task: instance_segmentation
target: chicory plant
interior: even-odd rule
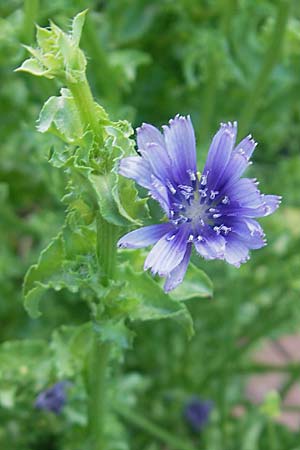
[[[41,110],[37,127],[41,133],[52,133],[65,144],[52,147],[49,154],[49,163],[65,172],[67,178],[66,193],[63,199],[66,209],[65,221],[60,231],[42,252],[37,263],[30,268],[24,282],[25,308],[34,319],[40,316],[40,301],[49,289],[59,290],[66,289],[85,300],[90,309],[90,321],[73,333],[83,336],[84,348],[80,369],[85,386],[88,419],[85,448],[96,450],[112,448],[106,426],[112,409],[121,409],[121,401],[111,402],[109,375],[116,361],[122,360],[123,351],[131,345],[133,337],[129,322],[172,318],[185,328],[189,337],[193,334],[192,318],[183,300],[194,296],[203,297],[211,295],[211,282],[203,271],[191,264],[186,275],[186,281],[197,287],[197,292],[184,293],[185,297],[180,299],[180,285],[176,290],[177,294],[167,293],[181,283],[188,264],[193,243],[200,254],[206,258],[221,258],[237,265],[247,259],[249,249],[261,247],[264,243],[262,230],[254,218],[274,212],[280,200],[275,196],[262,196],[253,181],[239,178],[246,166],[256,143],[249,137],[235,148],[236,124],[223,125],[214,138],[203,173],[199,174],[196,168],[196,149],[193,128],[189,118],[176,117],[166,129],[164,136],[152,126],[144,125],[138,132],[139,156],[135,156],[135,145],[132,128],[127,121],[112,121],[103,107],[94,101],[86,76],[87,59],[79,46],[86,10],[75,17],[70,32],[64,32],[52,22],[49,28],[37,28],[37,48],[27,47],[31,56],[17,70],[54,80],[61,85],[60,95],[50,97]],[[158,282],[136,267],[127,251],[117,252],[117,246],[136,248],[153,244],[159,241],[147,257],[146,268],[152,267],[152,272],[167,277],[165,293]],[[125,178],[132,178],[149,191],[151,196],[159,202],[169,219],[155,226],[151,221],[147,194],[137,190],[134,182]],[[142,229],[125,234],[129,227],[136,228],[146,224],[148,232],[141,237]],[[174,438],[163,432],[163,440],[174,444]]]

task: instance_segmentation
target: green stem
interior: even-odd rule
[[[248,94],[248,99],[245,104],[240,117],[240,134],[243,135],[246,133],[249,126],[256,111],[258,105],[261,99],[270,75],[277,61],[280,54],[280,50],[283,40],[288,20],[289,6],[289,2],[286,0],[282,0],[279,5],[276,22],[274,28],[269,48],[264,58],[264,61],[259,72],[253,87]]]
[[[106,406],[107,378],[107,368],[109,360],[110,349],[109,344],[100,342],[96,334],[95,333],[91,351],[89,356],[88,367],[87,389],[88,393],[88,427],[90,447],[93,450],[106,450],[105,439],[105,414],[107,409]]]
[[[22,39],[24,43],[28,44],[32,42],[34,37],[35,23],[37,20],[38,13],[39,7],[39,0],[24,0],[24,17],[22,35]]]
[[[110,345],[106,342],[102,342],[95,332],[93,339],[92,347],[88,357],[87,376],[88,408],[88,426],[90,446],[91,450],[106,450],[107,446],[105,442],[105,427],[107,407],[107,375],[110,351]],[[95,102],[86,77],[84,75],[84,79],[73,83],[67,82],[68,87],[72,93],[78,109],[83,125],[92,130],[96,142],[100,147],[103,143],[102,127],[99,121],[97,106]],[[109,279],[113,278],[114,274],[116,254],[116,243],[117,227],[105,221],[98,211],[97,220],[97,253],[100,269],[104,276],[103,284],[107,284]]]
[[[144,430],[156,438],[170,447],[170,449],[185,450],[195,450],[195,448],[188,443],[180,439],[176,436],[166,431],[150,421],[144,417],[140,414],[136,413],[122,405],[116,405],[116,412],[126,420],[131,423],[135,426]]]
[[[117,247],[116,245],[118,234],[118,227],[112,224],[107,222],[99,213],[97,219],[97,255],[100,269],[103,274],[103,283],[107,284],[108,280],[114,278],[114,274],[116,263],[116,251]]]
[[[68,87],[72,93],[78,109],[82,121],[85,126],[90,128],[94,133],[96,142],[100,145],[103,143],[102,127],[98,119],[98,113],[95,102],[88,83],[86,76],[82,81],[78,81],[74,83],[69,82]]]

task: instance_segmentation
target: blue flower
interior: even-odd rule
[[[42,391],[38,396],[35,403],[35,407],[39,409],[44,410],[50,411],[56,414],[60,413],[66,402],[66,387],[70,384],[66,381],[62,381],[55,384],[51,387],[46,390]]]
[[[177,116],[170,121],[168,126],[163,126],[163,133],[151,125],[143,124],[137,131],[137,140],[139,156],[132,156],[124,158],[120,161],[119,174],[132,179],[148,190],[150,195],[159,202],[167,217],[166,222],[141,228],[125,235],[117,242],[120,248],[139,248],[155,244],[146,258],[144,269],[151,269],[152,273],[167,278],[163,289],[167,292],[175,288],[184,278],[193,245],[198,253],[205,259],[221,259],[238,267],[249,259],[249,250],[261,248],[266,244],[264,232],[255,219],[273,213],[279,205],[280,197],[272,195],[264,195],[259,192],[257,179],[241,178],[242,174],[250,164],[250,158],[257,144],[249,134],[236,146],[237,122],[221,124],[220,129],[213,138],[202,175],[196,170],[196,145],[194,132],[190,117]]]
[[[188,402],[184,410],[184,416],[187,422],[195,432],[200,432],[207,423],[209,419],[210,414],[214,404],[210,401],[204,401],[195,397]]]

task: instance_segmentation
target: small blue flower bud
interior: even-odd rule
[[[184,411],[184,416],[186,421],[195,432],[200,432],[207,423],[209,419],[210,414],[214,404],[210,401],[204,401],[200,399],[195,397],[190,400],[186,405]]]
[[[70,384],[66,381],[62,381],[55,384],[51,387],[41,392],[38,396],[35,402],[35,408],[43,410],[50,411],[56,414],[60,413],[66,402],[66,387]]]

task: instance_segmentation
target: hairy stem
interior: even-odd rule
[[[106,450],[107,446],[105,442],[105,427],[107,407],[107,375],[109,362],[110,346],[107,342],[102,342],[100,337],[95,333],[93,337],[93,341],[90,353],[88,356],[87,379],[88,405],[88,426],[90,446],[91,450]],[[74,83],[68,82],[67,84],[75,100],[83,124],[93,132],[96,143],[101,147],[103,144],[102,125],[99,121],[99,116],[96,103],[95,102],[86,77],[83,79]],[[97,254],[100,270],[103,275],[102,283],[108,285],[108,280],[113,278],[114,274],[116,255],[116,245],[117,227],[105,221],[98,211],[97,216]]]
[[[247,133],[248,128],[256,111],[265,89],[267,82],[280,54],[280,50],[283,40],[288,20],[289,6],[289,2],[286,0],[282,0],[278,7],[277,17],[269,47],[265,56],[264,61],[252,88],[248,95],[248,99],[245,104],[240,117],[240,134],[241,136]]]
[[[88,424],[89,440],[92,450],[106,450],[105,437],[105,416],[107,408],[106,400],[107,384],[107,372],[110,350],[109,344],[100,342],[95,333],[88,363],[87,389],[88,393]]]
[[[168,432],[164,429],[160,428],[158,425],[154,424],[140,414],[134,412],[127,408],[123,406],[117,405],[116,410],[120,416],[121,416],[126,420],[131,423],[135,426],[144,430],[171,448],[175,450],[196,450],[193,446],[177,437],[173,434]]]
[[[103,274],[103,278],[102,282],[106,285],[109,279],[111,279],[114,277],[114,273],[116,262],[116,245],[118,234],[118,227],[108,222],[98,213],[97,222],[97,255],[100,269]]]
[[[96,105],[87,80],[85,76],[82,81],[80,81],[73,83],[69,82],[68,87],[72,93],[82,120],[83,124],[91,129],[94,133],[96,142],[100,145],[103,143],[102,128],[100,123],[99,123]]]

